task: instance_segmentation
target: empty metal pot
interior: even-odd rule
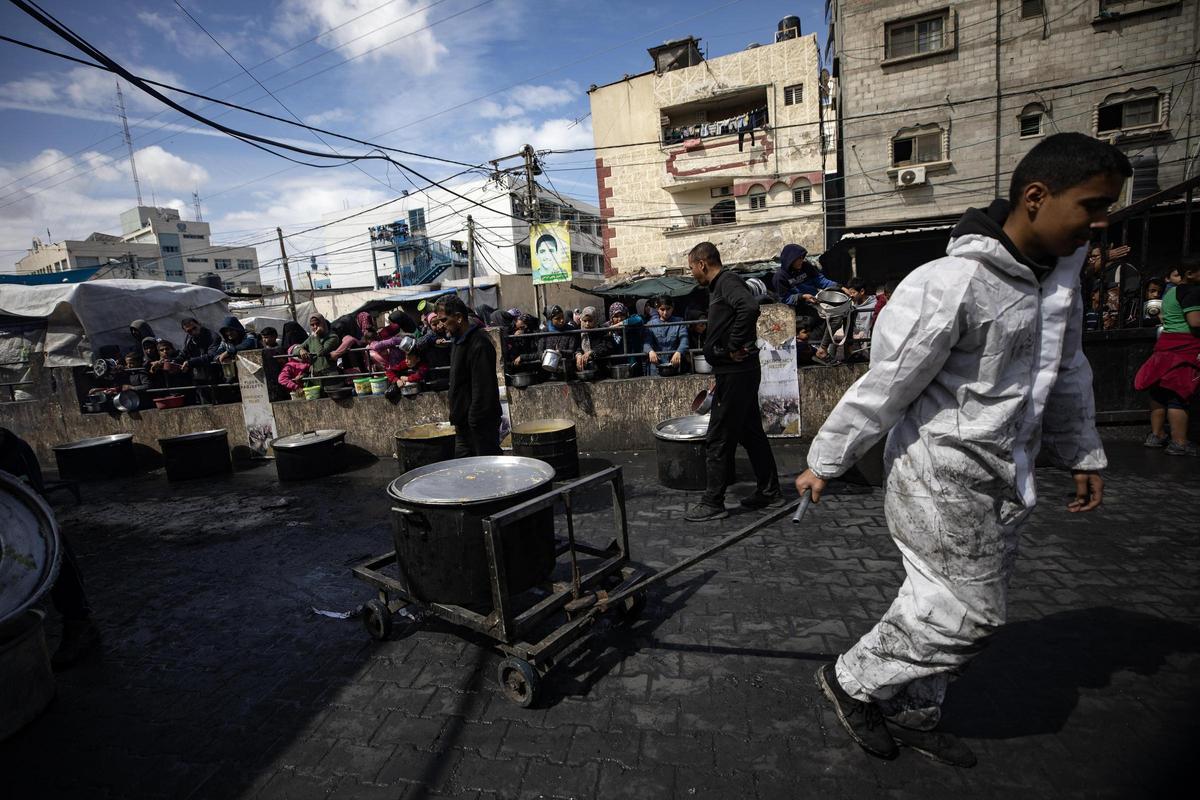
[[[558,372],[561,362],[561,357],[558,351],[554,350],[547,350],[542,353],[541,364],[544,370],[551,372]]]
[[[397,345],[400,350],[406,353],[411,352],[415,346],[417,341],[415,337],[409,334],[405,334]]]
[[[487,517],[538,496],[553,479],[553,469],[541,461],[510,456],[462,458],[424,466],[398,477],[386,490],[393,501],[392,516],[397,565],[410,592],[423,601],[471,606],[490,603],[492,577],[482,521]],[[547,580],[554,566],[555,552],[553,508],[547,508],[500,529],[503,556],[498,561],[506,578],[509,595],[516,595]]]

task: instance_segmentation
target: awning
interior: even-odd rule
[[[84,282],[90,280],[102,267],[96,266],[49,273],[29,274],[0,274],[0,284],[35,286],[67,284]]]
[[[691,277],[669,276],[658,276],[623,278],[619,276],[604,283],[589,287],[584,287],[572,284],[573,289],[598,296],[607,301],[620,299],[625,300],[647,299],[653,297],[670,297],[677,300],[687,297],[698,291],[707,291]],[[761,262],[732,269],[743,278],[766,278],[778,269],[778,262]]]

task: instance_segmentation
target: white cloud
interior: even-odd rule
[[[52,102],[58,99],[58,93],[53,82],[42,78],[25,78],[0,85],[0,98],[19,103],[45,103]]]
[[[170,153],[157,145],[154,145],[135,151],[135,158],[138,167],[139,177],[157,189],[190,190],[207,182],[209,177],[207,171],[202,167]]]
[[[123,163],[116,162],[114,158],[106,154],[95,151],[87,151],[81,155],[80,160],[81,164],[94,175],[97,180],[109,182],[128,177],[128,172]]]
[[[335,122],[344,122],[354,118],[354,114],[347,109],[338,107],[308,115],[303,118],[306,124],[314,126],[321,126]]]
[[[485,141],[489,142],[494,151],[502,153],[515,152],[528,142],[536,149],[568,149],[592,146],[593,140],[590,119],[579,123],[574,120],[562,118],[544,120],[539,124],[524,120],[502,124],[496,127],[486,136]]]
[[[418,76],[435,72],[441,57],[450,51],[438,41],[432,30],[424,30],[432,21],[422,0],[398,0],[380,7],[378,0],[287,0],[284,5],[284,13],[278,24],[283,31],[298,37],[337,27],[317,42],[328,48],[340,47],[339,52],[347,58],[361,56],[376,62],[391,58],[399,60]]]
[[[577,87],[572,83],[568,82],[560,86],[536,85],[520,85],[510,91],[509,95],[515,103],[525,108],[535,110],[559,106],[578,99],[580,93]]]

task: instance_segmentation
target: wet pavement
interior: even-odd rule
[[[369,639],[359,619],[331,619],[313,610],[353,611],[374,592],[350,576],[350,564],[392,548],[386,485],[397,469],[387,461],[323,481],[280,485],[269,465],[215,480],[169,485],[160,469],[131,483],[85,485],[82,506],[61,495],[52,501],[79,556],[103,641],[102,650],[59,677],[58,696],[42,717],[0,747],[0,772],[7,797],[337,798],[621,797],[665,798],[922,797],[1155,797],[1180,784],[1200,732],[1200,523],[1200,463],[1114,442],[1106,506],[1091,516],[1063,511],[1070,479],[1054,469],[1039,472],[1042,504],[1025,530],[1011,597],[1010,622],[951,691],[945,720],[980,756],[974,770],[938,766],[907,750],[891,763],[872,759],[848,741],[812,682],[813,671],[867,630],[891,600],[902,577],[898,557],[885,531],[880,490],[843,485],[798,528],[780,523],[653,590],[642,616],[630,625],[602,623],[586,648],[545,679],[545,699],[529,710],[510,703],[495,684],[499,656],[441,623],[401,624],[385,643]],[[689,494],[657,487],[654,453],[606,455],[625,470],[633,558],[656,569],[693,554],[754,517],[697,525],[681,520]],[[581,515],[581,536],[606,545],[612,533],[598,499]],[[779,446],[781,469],[795,472],[803,449]],[[51,613],[47,628],[53,645],[59,622]]]

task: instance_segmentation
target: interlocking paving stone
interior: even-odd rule
[[[392,546],[385,485],[396,469],[387,462],[318,483],[285,487],[289,507],[262,513],[262,506],[282,492],[270,469],[253,469],[216,481],[167,485],[160,470],[129,483],[86,484],[83,506],[55,497],[56,512],[77,553],[104,641],[102,651],[58,676],[58,697],[40,718],[0,746],[0,771],[19,797],[655,798],[936,797],[1163,797],[1191,764],[1189,744],[1200,739],[1200,543],[1193,512],[1200,498],[1200,464],[1155,461],[1134,442],[1111,444],[1105,507],[1090,516],[1063,512],[1067,475],[1039,470],[1042,503],[1025,529],[1010,595],[1010,622],[950,690],[944,722],[980,755],[976,769],[955,771],[904,751],[894,763],[873,760],[847,739],[812,682],[812,672],[868,630],[894,597],[903,573],[883,520],[881,492],[847,485],[831,493],[798,528],[783,523],[652,589],[642,617],[626,626],[600,621],[590,642],[541,680],[547,699],[531,710],[510,704],[494,683],[500,656],[442,623],[402,624],[386,643],[369,640],[359,621],[314,616],[309,609],[351,610],[375,593],[350,577],[349,565]],[[654,569],[691,555],[754,517],[740,512],[725,522],[697,526],[681,521],[690,495],[657,487],[653,453],[607,455],[624,468],[634,560]],[[612,533],[600,501],[581,505],[579,529],[607,542]],[[803,448],[776,444],[782,463],[799,463]],[[46,627],[52,648],[60,625],[53,612]]]

